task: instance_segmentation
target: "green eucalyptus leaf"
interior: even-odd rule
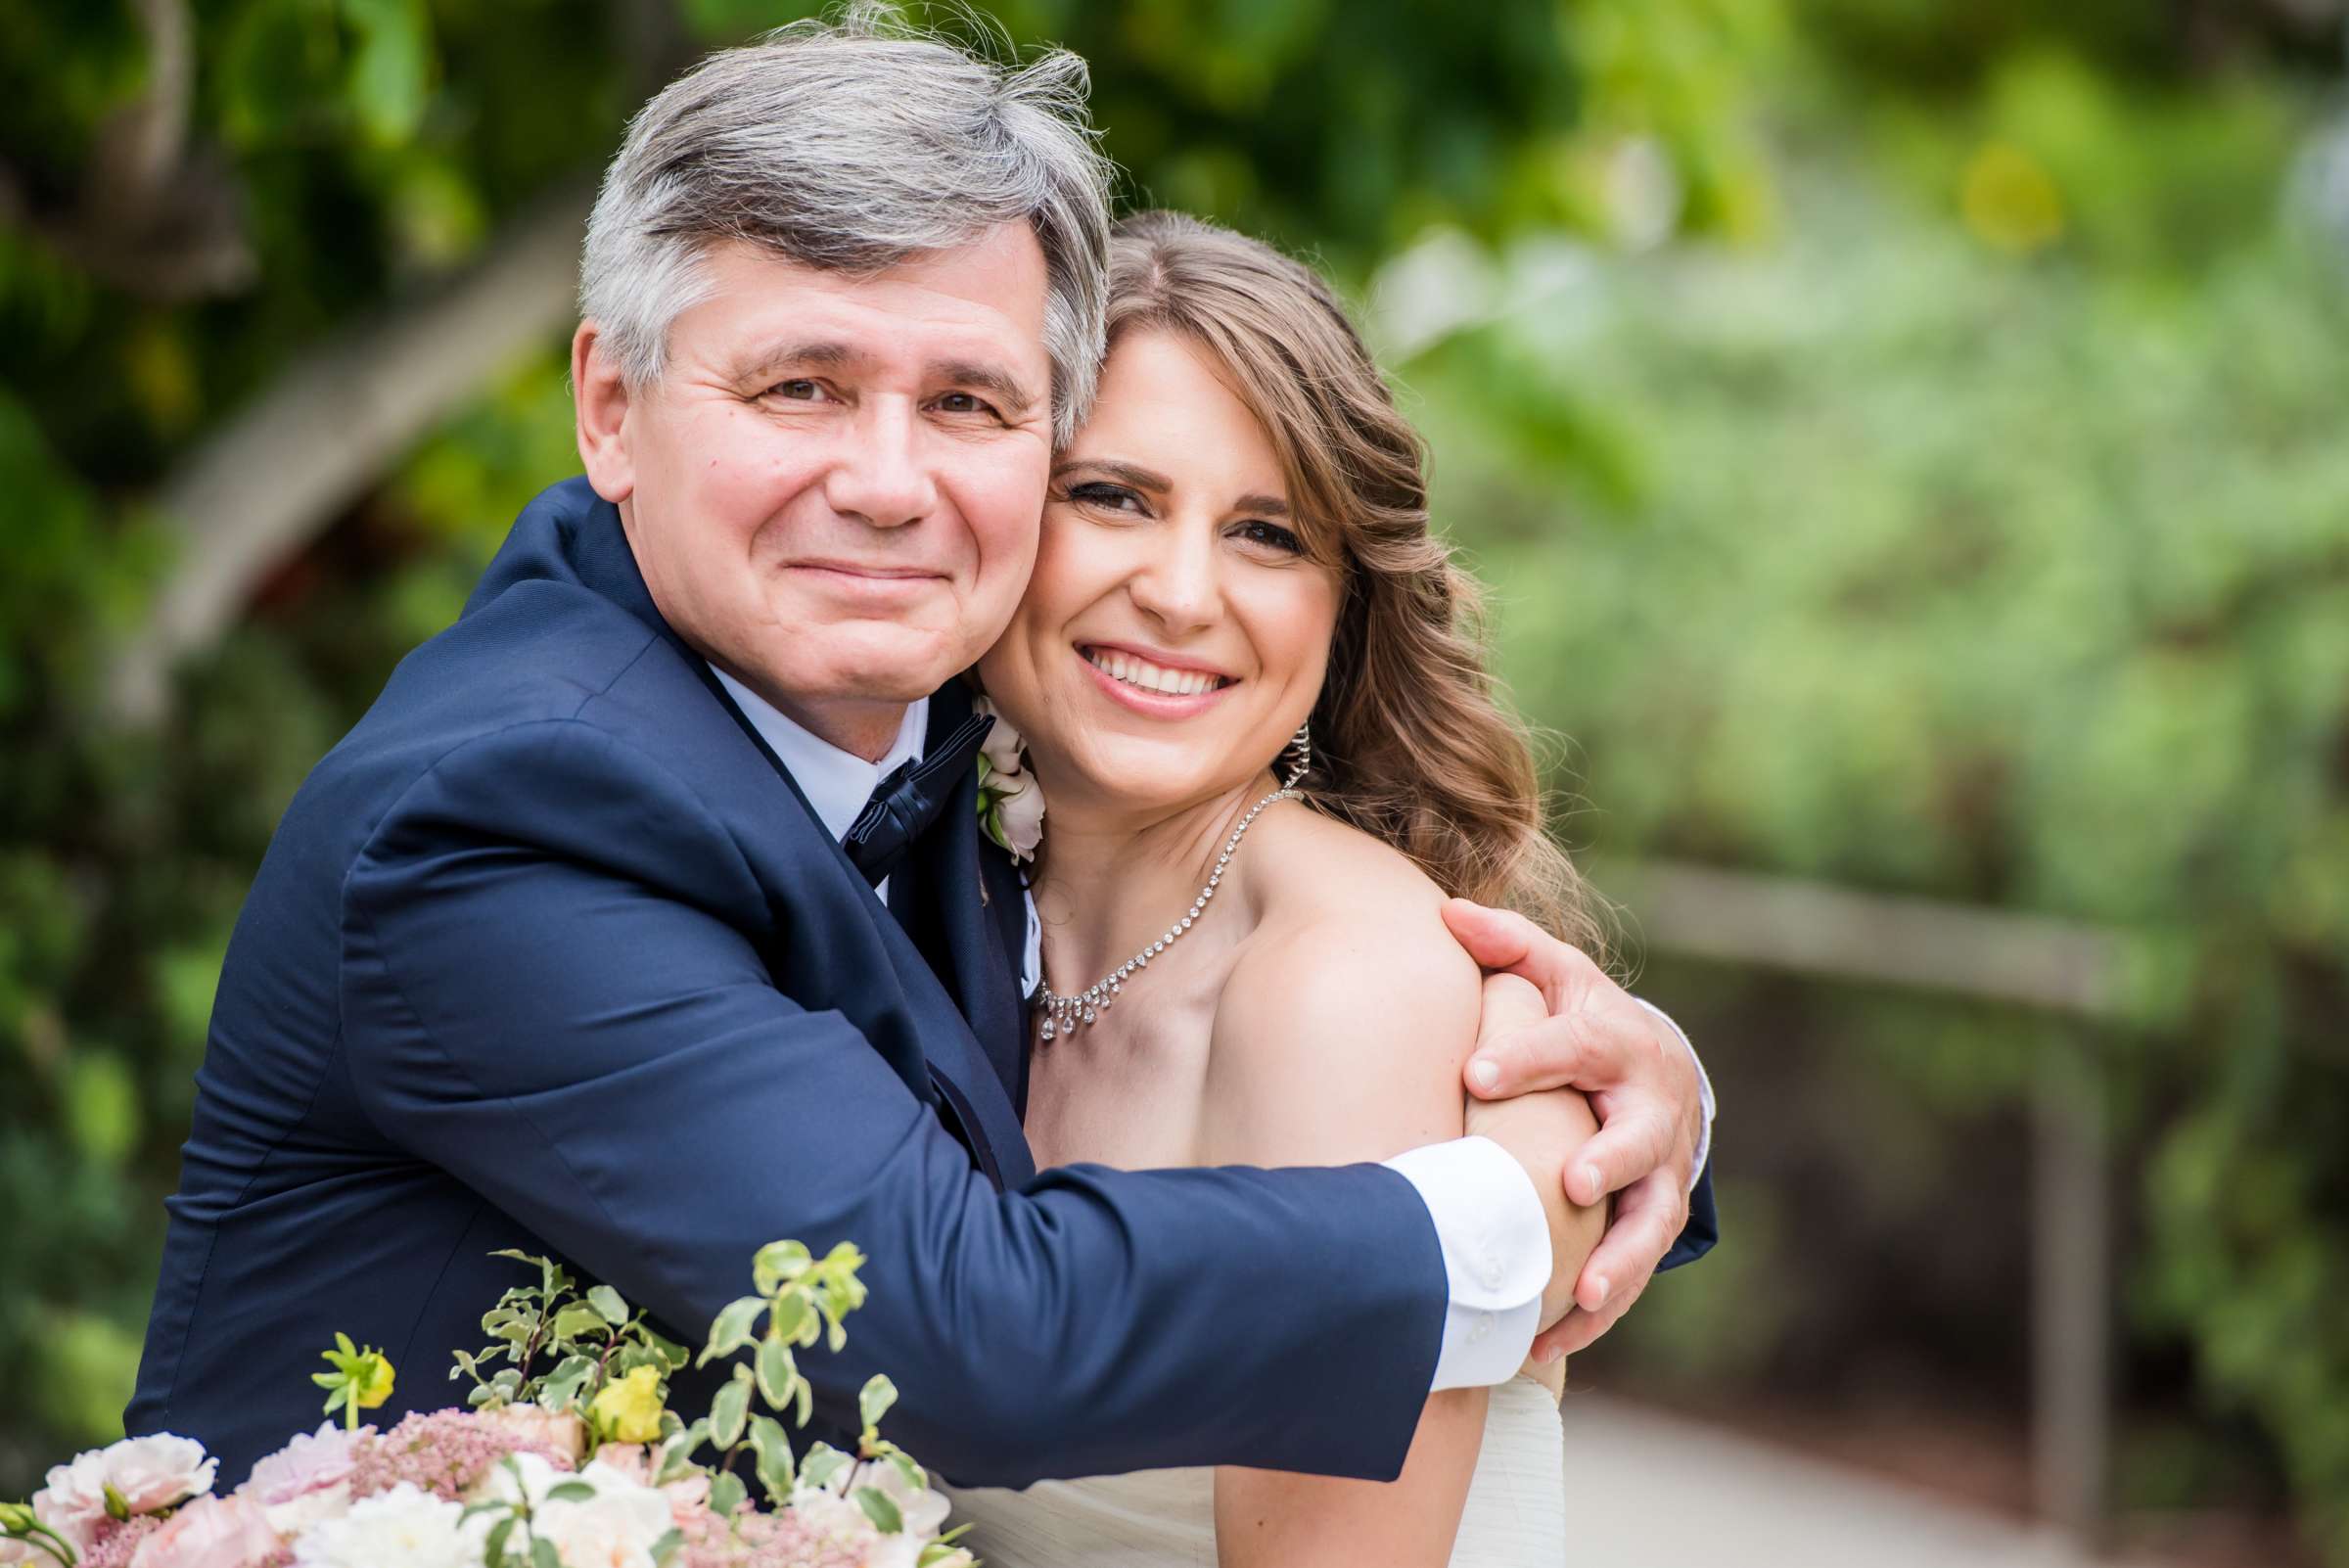
[[[811,1447],[800,1462],[801,1479],[808,1485],[829,1489],[852,1463],[849,1455],[822,1442]]]
[[[747,1414],[751,1385],[741,1381],[732,1381],[723,1386],[713,1399],[710,1417],[712,1441],[721,1450],[731,1448],[740,1440]]]
[[[629,1310],[623,1298],[615,1290],[607,1285],[598,1284],[587,1291],[587,1301],[608,1323],[615,1327],[624,1326],[630,1315]]]
[[[707,1345],[696,1360],[696,1365],[706,1365],[712,1360],[733,1354],[754,1338],[754,1325],[759,1315],[769,1305],[764,1298],[745,1297],[731,1302],[714,1319]]]
[[[858,1397],[858,1406],[861,1424],[868,1429],[877,1427],[883,1416],[898,1400],[898,1392],[893,1381],[884,1374],[875,1374],[864,1386]]]
[[[673,1527],[653,1542],[650,1553],[657,1568],[664,1568],[682,1547],[684,1539],[680,1531]]]
[[[545,1496],[547,1501],[581,1502],[592,1499],[596,1494],[593,1485],[582,1481],[566,1481],[551,1487]]]
[[[795,1240],[780,1240],[761,1247],[754,1257],[753,1269],[756,1288],[764,1296],[772,1296],[781,1284],[797,1278],[811,1266],[811,1255],[806,1245]]]
[[[510,1514],[492,1526],[484,1542],[484,1551],[485,1562],[491,1565],[502,1564],[507,1542],[518,1521],[517,1517]]]
[[[542,1537],[533,1537],[530,1548],[532,1568],[565,1568],[557,1549],[552,1542]]]
[[[778,1337],[760,1340],[756,1357],[756,1375],[760,1396],[771,1408],[781,1410],[791,1397],[798,1378],[795,1361],[789,1346]]]
[[[813,1342],[814,1310],[803,1294],[792,1292],[775,1299],[769,1329],[771,1334],[792,1343],[805,1345]]]
[[[597,1364],[593,1358],[575,1354],[565,1359],[541,1385],[538,1398],[540,1404],[551,1409],[562,1410],[570,1408],[590,1377],[595,1373]]]
[[[605,1314],[596,1308],[583,1301],[565,1306],[555,1316],[552,1327],[553,1336],[560,1341],[568,1341],[586,1333],[604,1331],[608,1326]]]
[[[886,1534],[896,1534],[901,1532],[903,1525],[902,1515],[897,1503],[883,1492],[871,1487],[859,1487],[852,1490],[852,1497],[879,1530]]]
[[[708,1505],[721,1519],[729,1518],[747,1499],[747,1488],[741,1479],[730,1471],[719,1474],[713,1482]]]
[[[762,1413],[751,1416],[749,1431],[755,1453],[758,1477],[770,1501],[779,1506],[788,1499],[795,1480],[795,1466],[787,1434],[779,1422]]]

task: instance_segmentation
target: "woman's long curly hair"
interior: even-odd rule
[[[1424,442],[1397,407],[1382,374],[1334,292],[1317,273],[1258,241],[1180,213],[1138,212],[1115,226],[1110,253],[1109,344],[1140,331],[1174,332],[1206,351],[1265,430],[1282,467],[1309,552],[1340,573],[1344,590],[1324,686],[1311,716],[1313,767],[1304,787],[1315,805],[1407,854],[1447,893],[1515,909],[1603,961],[1606,929],[1597,902],[1568,857],[1546,832],[1543,795],[1527,729],[1501,706],[1486,664],[1479,589],[1430,529]]]

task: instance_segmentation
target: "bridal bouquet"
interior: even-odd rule
[[[688,1424],[667,1405],[668,1379],[688,1359],[607,1285],[581,1289],[550,1260],[502,1252],[538,1269],[538,1284],[511,1289],[482,1322],[490,1347],[459,1357],[449,1376],[473,1380],[467,1407],[410,1414],[383,1432],[359,1418],[390,1399],[396,1372],[383,1354],[341,1337],[314,1381],[327,1391],[327,1422],[257,1462],[244,1486],[216,1494],[216,1464],[195,1441],[165,1434],[126,1440],[52,1468],[30,1503],[0,1503],[0,1561],[48,1568],[973,1568],[974,1558],[940,1530],[948,1506],[914,1460],[877,1432],[897,1390],[877,1375],[860,1394],[861,1436],[853,1455],[817,1443],[796,1459],[778,1415],[806,1426],[813,1395],[794,1357],[822,1338],[835,1353],[846,1342],[842,1319],[865,1301],[860,1253],[845,1242],[820,1260],[796,1241],[762,1247],[754,1260],[755,1290],[718,1314],[697,1364],[750,1351],[705,1415]],[[753,1481],[770,1507],[753,1504]]]

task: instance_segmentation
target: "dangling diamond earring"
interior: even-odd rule
[[[1295,788],[1311,768],[1312,749],[1309,720],[1296,731],[1288,745],[1283,748],[1283,756],[1293,749],[1296,755],[1294,763],[1283,780],[1283,788]]]

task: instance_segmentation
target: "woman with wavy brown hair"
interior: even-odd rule
[[[1040,1163],[1133,1167],[1366,1162],[1462,1132],[1461,1070],[1484,1007],[1541,1009],[1525,982],[1484,982],[1438,917],[1448,895],[1513,906],[1589,948],[1598,933],[1578,877],[1548,836],[1527,734],[1497,703],[1475,632],[1477,594],[1429,525],[1422,446],[1334,294],[1316,274],[1257,241],[1174,213],[1128,218],[1113,238],[1109,349],[1093,414],[1056,460],[1036,570],[1018,615],[978,669],[989,699],[1022,742],[1047,810],[1032,881],[1044,944],[1026,1126]],[[1565,1553],[1561,1438],[1554,1386],[1527,1379],[1432,1396],[1401,1479],[1381,1484],[1228,1468],[1045,1484],[1017,1499],[963,1494],[992,1560],[1011,1568],[1143,1565],[1557,1564]],[[1580,1095],[1562,1092],[1513,1103],[1583,1135],[1595,1127]],[[1602,1219],[1590,1212],[1572,1230],[1587,1254]]]

